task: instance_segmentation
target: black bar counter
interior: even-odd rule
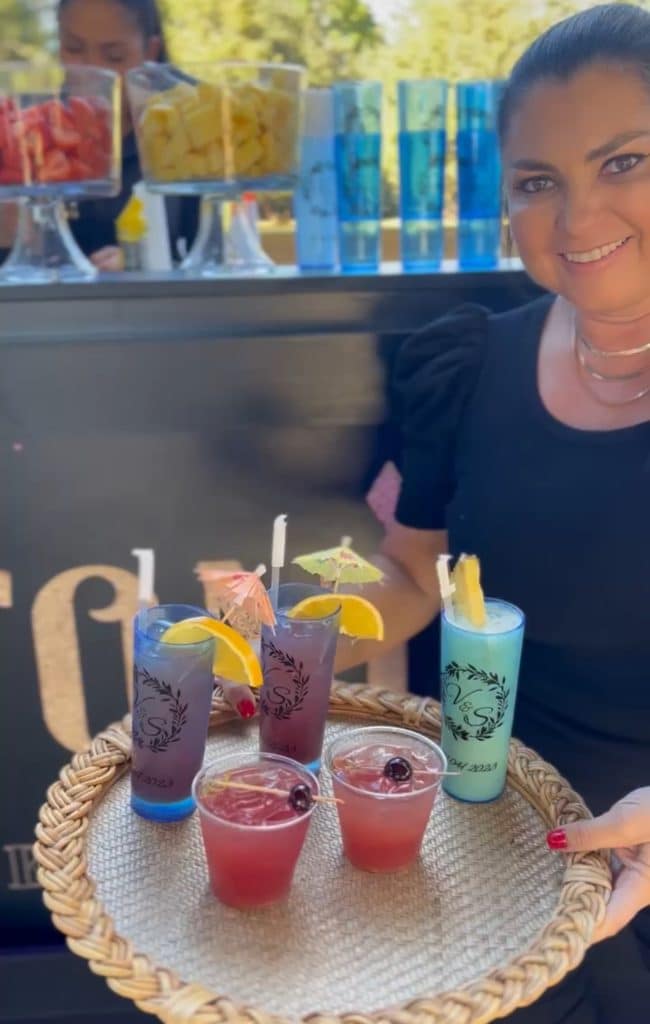
[[[497,311],[522,304],[540,292],[514,262],[492,272],[459,273],[452,264],[437,274],[404,274],[388,265],[375,276],[298,276],[283,268],[268,277],[194,280],[180,276],[117,276],[82,285],[0,286],[0,610],[2,834],[0,893],[2,937],[0,1021],[132,1021],[133,1011],[62,951],[37,889],[29,849],[41,796],[73,749],[127,710],[129,624],[133,608],[136,564],[130,553],[136,546],[156,549],[156,592],[161,600],[201,604],[205,597],[193,569],[200,561],[238,561],[248,568],[270,558],[271,520],[281,511],[289,514],[288,557],[351,535],[357,548],[370,554],[381,534],[363,496],[382,463],[398,454],[398,439],[391,414],[390,371],[403,337],[459,303],[473,301]],[[431,692],[433,664],[427,635],[411,645],[410,682],[418,692]]]

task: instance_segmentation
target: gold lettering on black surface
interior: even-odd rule
[[[74,597],[78,586],[87,579],[99,577],[111,584],[115,593],[114,601],[106,607],[89,611],[90,617],[99,622],[120,622],[125,684],[129,705],[131,700],[133,632],[132,621],[137,608],[137,576],[133,573],[110,565],[87,565],[64,571],[45,584],[37,594],[32,607],[32,629],[42,713],[47,728],[55,740],[70,751],[82,750],[90,741],[79,640],[75,617]]]

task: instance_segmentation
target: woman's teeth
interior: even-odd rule
[[[563,253],[564,258],[570,262],[581,263],[593,262],[601,259],[610,254],[623,245],[629,239],[625,238],[584,252],[567,252]]]

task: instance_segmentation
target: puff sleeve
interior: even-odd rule
[[[394,381],[402,439],[402,484],[396,515],[399,522],[410,527],[436,530],[446,528],[445,511],[454,491],[454,449],[457,431],[466,405],[477,383],[486,343],[488,311],[481,306],[465,304],[419,331],[405,342],[397,358]]]

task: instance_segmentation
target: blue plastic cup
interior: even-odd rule
[[[339,256],[342,271],[353,273],[375,272],[379,269],[381,245],[381,118],[382,86],[380,82],[340,82],[334,85],[335,155],[338,202],[338,222]]]
[[[405,270],[423,271],[439,269],[444,253],[443,209],[444,205],[444,178],[446,151],[447,84],[444,80],[431,79],[427,80],[405,80],[398,82],[400,197],[400,243],[402,264]]]
[[[456,140],[458,171],[458,264],[465,269],[485,269],[498,265],[500,252],[502,195],[502,172],[497,130],[498,109],[503,87],[501,80],[458,83],[456,89],[457,119],[458,123]]]

